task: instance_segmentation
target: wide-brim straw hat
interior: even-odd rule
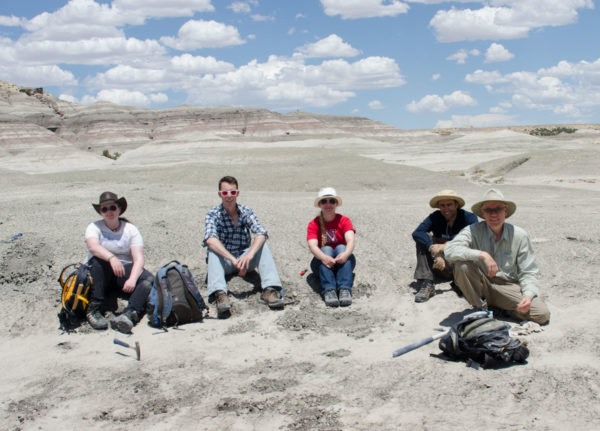
[[[454,190],[447,189],[441,191],[434,196],[430,201],[430,206],[433,208],[439,208],[439,201],[444,200],[453,200],[457,201],[460,209],[465,205],[464,199],[457,194]]]
[[[337,202],[337,206],[341,206],[342,205],[342,201],[341,197],[337,195],[335,188],[329,187],[325,187],[320,189],[317,197],[314,202],[314,206],[318,208],[320,200],[324,198],[335,198]]]
[[[114,193],[106,191],[101,194],[99,198],[99,203],[97,204],[91,203],[97,213],[101,214],[100,210],[104,203],[112,201],[116,203],[120,209],[120,214],[122,214],[126,211],[127,207],[127,200],[123,197],[120,198]]]
[[[501,192],[496,189],[492,188],[487,190],[483,197],[483,200],[474,204],[471,208],[472,212],[479,217],[483,218],[482,211],[482,207],[484,203],[492,201],[499,201],[505,204],[508,210],[506,218],[510,217],[516,210],[516,205],[514,202],[506,200]]]

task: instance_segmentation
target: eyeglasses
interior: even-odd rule
[[[108,207],[103,207],[101,208],[101,212],[104,213],[108,211],[115,211],[117,210],[117,206],[116,205],[112,205]]]
[[[236,196],[239,194],[239,190],[227,190],[223,191],[219,191],[219,195],[223,197],[228,196]]]
[[[331,204],[336,204],[337,202],[337,200],[333,198],[329,198],[331,199],[323,199],[318,202],[322,205],[324,205],[328,203]]]
[[[504,206],[500,207],[488,208],[483,208],[482,211],[487,214],[494,214],[502,212],[506,207],[502,207]]]

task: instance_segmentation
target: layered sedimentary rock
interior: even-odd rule
[[[391,126],[364,118],[323,115],[297,111],[292,113],[282,114],[264,109],[247,107],[218,107],[212,108],[189,106],[182,106],[166,109],[146,109],[101,102],[90,105],[81,105],[60,100],[40,89],[26,88],[0,81],[0,153],[26,151],[36,146],[72,145],[77,148],[97,154],[104,149],[121,152],[141,146],[149,142],[194,142],[206,140],[256,139],[269,140],[301,139],[315,137],[341,137],[345,136],[366,137],[396,136],[401,131]]]

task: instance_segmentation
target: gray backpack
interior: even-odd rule
[[[452,327],[449,332],[440,339],[439,346],[444,355],[454,360],[465,360],[469,363],[474,362],[481,365],[485,368],[490,368],[508,364],[512,362],[525,363],[529,353],[527,346],[517,339],[511,338],[509,334],[510,325],[505,322],[500,321],[488,316],[485,312],[470,314]]]
[[[157,271],[148,302],[148,322],[150,326],[162,328],[193,322],[201,322],[208,312],[208,307],[200,293],[192,275],[187,266],[175,260],[165,265]]]

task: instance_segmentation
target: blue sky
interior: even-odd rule
[[[600,123],[600,14],[595,0],[500,0],[472,1],[416,0],[104,0],[25,0],[0,3],[0,79],[20,85],[40,87],[62,99],[87,104],[100,100],[149,108],[160,108],[186,104],[202,106],[255,106],[284,113],[299,110],[328,114],[363,116],[405,129],[572,123]]]

